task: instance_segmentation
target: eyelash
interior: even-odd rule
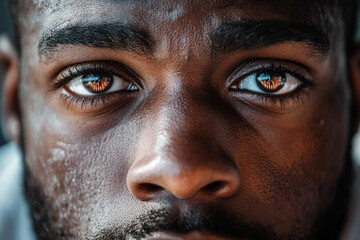
[[[286,94],[281,95],[269,94],[264,94],[246,91],[239,91],[244,92],[250,93],[259,97],[260,97],[263,102],[266,103],[270,101],[273,106],[275,106],[279,104],[282,109],[285,107],[289,100],[292,103],[296,103],[299,101],[303,101],[303,89],[316,87],[316,84],[311,80],[305,77],[305,74],[301,73],[292,67],[285,67],[284,65],[275,63],[271,63],[269,64],[265,64],[261,66],[256,69],[251,71],[241,78],[247,77],[253,74],[263,72],[268,72],[276,74],[287,73],[297,78],[301,82],[301,86],[294,91]],[[235,80],[234,84],[238,84],[240,80]],[[238,90],[234,90],[230,89],[230,91],[235,92],[239,92]]]
[[[125,67],[117,64],[104,65],[103,63],[96,63],[89,65],[90,64],[84,65],[77,65],[69,67],[67,70],[60,74],[59,78],[53,84],[51,88],[51,90],[56,90],[64,86],[70,81],[77,77],[82,76],[80,75],[95,74],[112,75],[116,75],[124,79],[123,75],[125,72],[125,75],[129,75],[129,77],[133,79],[134,77]],[[121,70],[124,73],[120,73]]]
[[[67,69],[59,75],[58,79],[53,83],[50,90],[55,91],[65,86],[69,82],[77,77],[84,75],[91,74],[114,75],[118,76],[125,79],[129,79],[130,78],[133,83],[137,84],[135,80],[135,76],[125,67],[121,65],[114,63],[107,63],[106,65],[103,63],[90,63],[92,64],[78,65],[72,66]],[[93,109],[100,103],[102,103],[104,107],[114,99],[113,97],[119,92],[113,92],[106,94],[102,94],[89,97],[79,96],[74,95],[67,92],[62,92],[59,98],[66,104],[68,109],[74,104],[81,104],[80,108],[82,111],[85,107],[89,110]],[[134,93],[128,92],[124,90],[123,93],[130,95]],[[124,78],[123,75],[128,75],[128,78]],[[118,72],[122,72],[121,74]]]

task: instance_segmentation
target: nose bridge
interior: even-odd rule
[[[147,122],[141,135],[137,150],[137,156],[135,161],[142,159],[146,161],[160,162],[165,161],[172,165],[176,161],[180,161],[183,168],[187,167],[186,162],[195,162],[200,163],[201,159],[210,152],[203,150],[212,145],[209,141],[211,133],[210,131],[205,131],[204,124],[207,124],[207,115],[199,104],[195,101],[187,97],[181,96],[181,91],[169,90],[167,96],[163,95],[159,105],[158,110],[154,115],[151,120]],[[201,158],[195,155],[201,155]],[[181,89],[178,85],[176,88]]]
[[[133,194],[140,199],[145,200],[153,198],[156,192],[168,192],[177,198],[184,199],[192,197],[201,192],[207,192],[211,189],[210,193],[220,197],[228,197],[235,192],[239,184],[239,176],[236,167],[232,161],[225,156],[220,148],[216,143],[216,137],[207,125],[211,120],[209,110],[195,99],[187,95],[191,92],[181,93],[181,87],[176,91],[169,91],[169,95],[163,97],[159,108],[153,121],[149,121],[140,137],[140,141],[137,148],[133,163],[129,171],[127,179],[128,187]]]
[[[204,156],[217,149],[214,139],[213,133],[208,126],[213,121],[214,117],[211,113],[212,110],[199,100],[203,97],[198,94],[191,94],[192,91],[181,85],[181,80],[173,84],[171,89],[166,89],[166,93],[162,95],[157,113],[146,129],[144,135],[144,139],[151,139],[152,147],[151,152],[157,156],[163,156],[163,158],[181,159],[182,164],[188,159],[198,159],[196,160],[191,160],[191,162],[195,161],[199,162],[202,157],[195,157],[196,154]],[[211,146],[211,151],[208,150]]]

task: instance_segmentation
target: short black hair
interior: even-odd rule
[[[310,11],[312,15],[317,15],[322,13],[323,16],[334,14],[334,10],[331,14],[331,9],[340,10],[343,22],[343,26],[346,42],[346,49],[347,53],[354,47],[355,43],[355,38],[357,30],[358,7],[358,3],[360,0],[309,0],[314,4],[314,8],[317,8],[317,11]],[[21,48],[20,41],[21,36],[19,30],[19,16],[20,12],[19,7],[24,4],[25,4],[25,0],[7,0],[8,5],[11,13],[13,26],[13,30],[16,46],[20,52]]]

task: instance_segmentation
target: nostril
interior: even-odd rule
[[[133,194],[139,199],[143,201],[151,200],[152,199],[154,195],[153,194],[162,190],[164,189],[160,186],[155,184],[147,183],[139,183],[141,184],[136,184],[131,188],[130,188]]]
[[[193,198],[197,195],[201,198],[206,196],[218,198],[228,198],[234,195],[240,187],[240,176],[236,166],[230,166],[221,164],[217,165],[209,164],[198,164],[196,160],[184,163],[160,158],[160,160],[150,158],[150,160],[144,162],[138,161],[130,168],[126,180],[127,186],[131,194],[138,199],[142,201],[148,201],[157,198],[162,198],[169,195],[181,200]]]
[[[221,190],[225,187],[226,183],[222,181],[216,181],[214,182],[213,182],[207,185],[203,188],[204,191],[211,192],[217,192]]]
[[[139,185],[139,189],[141,192],[149,194],[160,191],[163,188],[155,184],[145,183],[143,183]]]

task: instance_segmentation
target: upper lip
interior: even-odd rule
[[[161,232],[156,232],[147,237],[148,240],[231,240],[228,238],[226,238],[219,236],[206,232],[195,231],[195,232],[185,233],[181,233]]]

